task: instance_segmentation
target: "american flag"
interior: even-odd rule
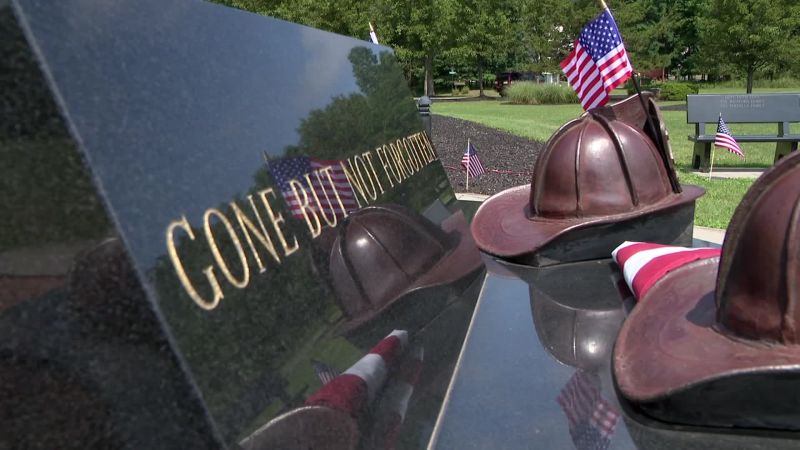
[[[619,418],[620,414],[614,407],[603,398],[599,390],[600,380],[597,374],[579,370],[574,374],[561,391],[557,399],[568,420],[570,436],[577,450],[604,450],[608,448]]]
[[[311,361],[316,374],[320,381],[323,386],[328,383],[341,373],[339,371],[320,361],[311,359]]]
[[[477,154],[475,147],[469,142],[468,143],[467,149],[464,154],[461,161],[461,165],[467,170],[470,176],[477,178],[481,175],[485,173],[485,169],[482,164]]]
[[[605,9],[602,13],[586,25],[575,42],[573,51],[560,64],[569,82],[577,94],[585,111],[604,104],[608,101],[610,92],[629,78],[633,71],[616,24],[609,10]]]
[[[325,215],[329,217],[331,213],[339,218],[345,217],[336,198],[336,194],[326,175],[320,172],[320,177],[310,172],[330,166],[332,179],[344,207],[348,213],[357,209],[358,205],[351,186],[344,173],[339,160],[324,160],[302,156],[268,161],[268,167],[288,204],[293,216],[299,219],[305,219],[301,207],[302,199],[297,198],[289,182],[294,179],[300,182],[306,190],[310,207],[319,214],[320,206],[316,201],[314,195],[309,189],[305,176],[308,173],[311,180],[311,185],[318,198]]]
[[[729,151],[743,158],[745,157],[743,152],[732,135],[730,130],[725,123],[720,113],[715,139],[714,145],[725,148]]]

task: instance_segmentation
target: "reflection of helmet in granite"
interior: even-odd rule
[[[354,328],[374,318],[402,297],[414,291],[429,287],[451,285],[482,268],[481,258],[468,231],[467,223],[462,213],[457,213],[444,221],[440,228],[414,211],[395,205],[365,207],[351,214],[340,228],[330,256],[330,270],[334,289],[347,320],[346,328]]]
[[[610,275],[610,264],[606,261],[593,261],[544,269],[528,280],[532,314],[537,334],[543,346],[560,362],[578,368],[590,370],[610,364],[611,351],[620,325],[625,316]]]
[[[800,381],[800,153],[782,160],[758,179],[746,194],[733,216],[723,246],[722,256],[689,263],[663,277],[646,293],[622,327],[615,351],[615,373],[622,393],[649,413],[663,420],[701,425],[791,429],[800,430],[796,417],[800,396],[797,386]]]
[[[531,255],[554,241],[574,239],[585,228],[627,221],[693,203],[704,191],[697,186],[685,186],[683,192],[674,193],[670,181],[670,171],[653,141],[640,129],[626,121],[609,117],[601,111],[592,111],[564,125],[551,137],[536,164],[531,185],[513,188],[500,193],[486,201],[478,211],[472,223],[472,231],[478,246],[487,253],[529,264]],[[628,235],[628,240],[647,240],[664,241],[663,231],[636,227],[635,236]],[[619,241],[613,241],[608,251],[600,252],[605,258]]]

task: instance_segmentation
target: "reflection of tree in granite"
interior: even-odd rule
[[[298,129],[300,137],[298,145],[287,149],[287,156],[305,155],[336,160],[347,154],[366,151],[416,132],[422,129],[412,97],[393,54],[383,51],[378,57],[368,47],[356,47],[351,50],[349,57],[361,93],[335,97],[325,109],[314,110],[303,120]]]
[[[80,155],[70,137],[44,78],[9,7],[0,9],[0,117],[0,205],[0,246],[0,250],[45,242],[68,241],[99,238],[109,234],[110,226]]]
[[[237,290],[228,285],[218,307],[210,311],[199,308],[186,293],[177,278],[171,262],[166,256],[160,258],[152,276],[161,300],[160,304],[173,329],[173,334],[194,375],[214,418],[219,424],[226,439],[235,437],[243,427],[277,401],[284,409],[304,400],[297,392],[290,392],[290,382],[282,372],[285,365],[303,343],[325,326],[325,319],[336,311],[331,303],[325,302],[326,290],[311,271],[308,255],[301,250],[283,260],[280,266],[265,257],[266,272],[262,273],[251,267],[251,278],[246,288]],[[189,278],[203,296],[210,297],[210,288],[202,270],[213,262],[206,243],[199,239],[192,241],[185,235],[178,238],[177,247]],[[218,244],[225,261],[238,261],[236,251],[230,241],[219,239]],[[226,236],[219,222],[211,226],[219,237]],[[237,277],[242,271],[231,262],[231,269]],[[196,237],[203,236],[203,229],[192,229]],[[227,214],[231,211],[219,208]]]

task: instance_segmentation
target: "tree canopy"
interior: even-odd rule
[[[436,80],[450,80],[450,70],[480,82],[495,73],[508,70],[523,70],[560,72],[558,64],[567,54],[582,27],[600,11],[597,0],[375,0],[367,3],[351,0],[212,0],[219,3],[367,40],[369,21],[374,24],[381,43],[393,48],[409,82],[428,95],[435,94]],[[796,0],[613,0],[608,3],[616,19],[636,71],[660,70],[679,76],[710,74],[733,77],[744,75],[750,92],[753,78],[760,72],[772,75],[799,69],[800,6]]]

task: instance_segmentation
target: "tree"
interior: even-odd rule
[[[459,5],[456,0],[384,0],[381,8],[383,20],[389,27],[381,27],[386,44],[394,48],[399,60],[407,63],[422,63],[424,74],[424,94],[430,96],[435,94],[434,83],[434,59],[453,45],[456,31],[461,29],[456,22],[456,13]]]
[[[645,70],[666,68],[681,51],[682,47],[677,41],[677,28],[682,23],[673,0],[628,0],[619,3],[614,12],[617,23],[624,40],[634,70]]]
[[[800,11],[794,0],[709,0],[698,21],[701,43],[701,50],[708,59],[725,64],[745,74],[747,79],[746,92],[752,93],[754,75],[756,71],[772,64],[788,63],[792,55],[796,56],[799,40],[797,33]]]
[[[484,70],[489,69],[493,70],[506,63],[508,56],[513,53],[519,42],[517,30],[519,25],[515,18],[520,14],[516,3],[508,0],[463,0],[458,12],[459,22],[459,31],[456,41],[456,46],[447,53],[451,58],[468,61],[469,66],[474,67],[479,83],[480,96],[484,96]]]
[[[573,44],[585,24],[600,12],[597,2],[593,0],[582,0],[571,2],[566,2],[559,0],[526,0],[520,4],[520,20],[521,34],[527,49],[527,58],[530,62],[530,68],[536,71],[561,72],[559,64],[570,52]]]

